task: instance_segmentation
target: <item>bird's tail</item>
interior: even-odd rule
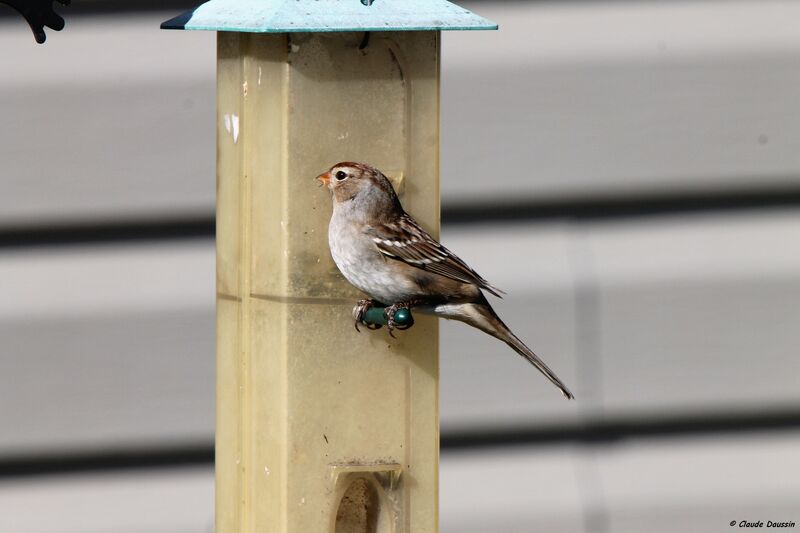
[[[485,298],[483,302],[457,305],[460,309],[458,313],[450,314],[449,318],[453,318],[469,324],[495,337],[507,344],[535,367],[551,381],[558,388],[567,399],[574,399],[574,396],[566,386],[550,368],[508,328],[494,311]]]

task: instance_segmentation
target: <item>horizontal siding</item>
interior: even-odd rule
[[[214,512],[213,469],[208,466],[181,469],[153,470],[129,473],[116,472],[52,478],[47,477],[0,484],[0,531],[19,533],[212,533]]]
[[[501,24],[500,32],[451,32],[444,37],[442,91],[442,195],[446,205],[508,199],[519,201],[690,192],[800,188],[800,118],[793,89],[800,81],[800,39],[790,22],[800,16],[800,7],[789,2],[721,2],[599,3],[481,2],[472,7]],[[0,69],[15,73],[0,80],[5,126],[0,151],[6,186],[0,201],[0,225],[38,224],[49,221],[211,214],[214,200],[214,35],[209,32],[161,32],[157,26],[169,13],[73,18],[64,33],[51,32],[46,46],[32,46],[28,29],[11,18],[0,21],[0,48],[13,51],[0,57]]]
[[[556,531],[564,532],[587,531],[671,533],[676,531],[698,533],[730,531],[731,520],[794,520],[798,481],[785,474],[798,465],[796,450],[798,434],[782,434],[725,438],[630,442],[617,446],[520,449],[443,454],[441,469],[441,500],[442,532],[460,533]]]
[[[800,488],[796,476],[786,475],[797,468],[800,435],[793,433],[726,438],[631,442],[624,445],[597,448],[569,446],[481,450],[475,452],[443,453],[441,464],[441,529],[443,533],[484,533],[497,530],[509,533],[599,531],[670,533],[676,531],[698,533],[729,531],[731,520],[795,520],[796,496]],[[35,478],[0,483],[0,530],[19,533],[210,533],[213,529],[213,472],[211,466]]]
[[[443,227],[443,241],[509,295],[495,304],[499,313],[569,384],[579,400],[567,403],[538,373],[500,342],[457,323],[442,323],[441,398],[442,423],[441,506],[442,532],[610,531],[728,531],[731,519],[795,519],[797,483],[785,473],[797,470],[800,316],[795,297],[800,290],[800,208],[800,118],[795,93],[800,80],[800,3],[721,0],[712,2],[465,2],[465,6],[500,23],[500,32],[448,32],[443,39],[442,120],[442,199],[455,224]],[[213,531],[213,473],[208,462],[214,427],[214,251],[210,231],[214,202],[214,34],[158,31],[166,12],[69,17],[66,28],[38,47],[17,17],[0,18],[2,129],[3,190],[0,196],[0,230],[12,242],[36,226],[40,246],[0,247],[0,429],[0,463],[10,467],[0,481],[0,530],[18,533],[185,533]],[[694,197],[694,215],[674,208],[670,216],[577,217],[559,215],[621,213]],[[83,244],[53,246],[46,228],[69,228],[80,226]],[[143,223],[151,236],[168,226],[171,238],[131,239]],[[749,205],[755,209],[702,211],[712,205]],[[723,434],[742,423],[762,431]],[[110,230],[104,238],[90,239],[93,227]],[[70,475],[46,475],[50,467]]]
[[[800,369],[795,354],[800,341],[800,314],[794,301],[799,287],[800,249],[785,245],[800,225],[800,213],[778,211],[725,216],[667,217],[636,224],[513,225],[473,230],[445,227],[444,241],[510,295],[495,304],[510,326],[549,362],[573,389],[580,401],[568,403],[532,368],[500,342],[457,323],[442,323],[442,424],[444,433],[560,426],[622,418],[693,416],[739,411],[782,410],[800,401],[794,377]],[[0,453],[118,445],[210,441],[213,429],[213,253],[212,242],[175,243],[79,247],[0,254],[0,277],[15,280],[10,299],[0,304],[0,329],[5,347],[0,363],[0,426],[18,428],[0,435]]]
[[[449,32],[443,39],[442,157],[443,195],[446,201],[473,202],[490,195],[519,200],[521,195],[532,199],[620,195],[800,185],[799,125],[793,89],[800,80],[800,38],[791,22],[800,16],[800,4],[780,1],[691,1],[669,2],[633,1],[629,2],[476,2],[468,5],[500,24],[499,32]]]

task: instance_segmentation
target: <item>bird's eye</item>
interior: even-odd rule
[[[347,174],[343,171],[339,170],[335,175],[336,179],[340,181],[345,179],[347,176]]]

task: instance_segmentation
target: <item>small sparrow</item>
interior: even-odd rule
[[[389,180],[378,169],[363,163],[341,162],[316,178],[332,192],[333,211],[329,226],[329,244],[331,255],[339,270],[350,283],[373,298],[359,301],[353,311],[356,327],[363,322],[364,313],[378,302],[388,304],[385,311],[389,332],[398,327],[393,318],[398,309],[415,309],[444,318],[457,320],[477,328],[505,342],[547,377],[567,399],[574,399],[573,395],[555,373],[508,328],[493,310],[482,291],[501,297],[501,291],[490,284],[460,259],[423,230],[404,210]]]

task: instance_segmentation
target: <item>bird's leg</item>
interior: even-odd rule
[[[382,325],[364,322],[364,315],[369,309],[375,306],[375,301],[372,299],[363,299],[358,301],[352,312],[354,320],[354,326],[356,330],[360,332],[359,323],[365,325],[368,329],[373,330],[381,329]]]
[[[423,300],[414,299],[410,300],[397,302],[385,308],[384,313],[387,319],[387,326],[390,336],[394,337],[393,332],[394,329],[403,330],[410,328],[414,323],[413,318],[409,314],[410,321],[403,325],[396,323],[394,318],[396,313],[401,309],[405,309],[410,311],[412,307],[427,303]]]

